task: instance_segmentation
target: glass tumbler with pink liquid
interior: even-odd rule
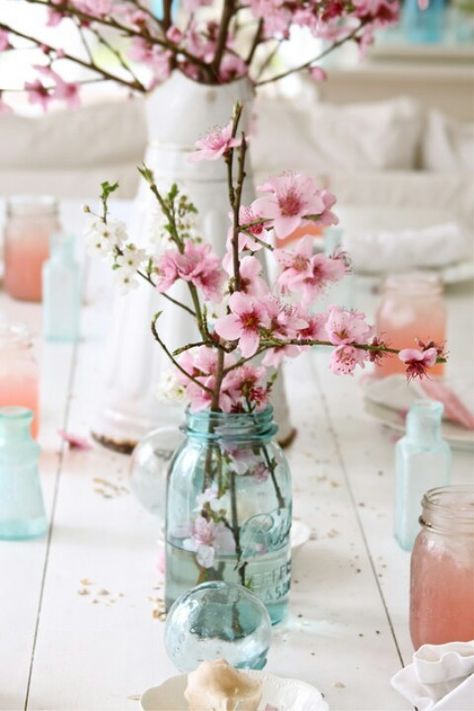
[[[33,419],[31,429],[32,436],[36,438],[38,433],[39,419],[39,373],[37,364],[33,354],[32,343],[27,329],[21,324],[0,324],[0,407],[10,406],[27,408],[33,412]]]
[[[7,218],[5,226],[5,290],[15,299],[39,302],[42,298],[42,264],[48,258],[50,238],[52,234],[60,230],[57,201],[53,197],[47,196],[17,196],[10,199],[7,204]]]
[[[470,486],[448,486],[429,490],[422,499],[421,530],[416,540],[411,559],[410,626],[411,637],[415,650],[424,644],[440,644],[456,641],[471,641],[474,637],[474,488]]]
[[[446,341],[446,308],[443,297],[443,288],[439,277],[433,273],[414,272],[390,276],[385,280],[382,298],[376,316],[377,335],[394,348],[417,347],[416,339],[426,342],[433,341],[441,345]],[[397,373],[405,373],[405,365],[397,357],[385,357],[376,367],[375,373],[381,377]],[[444,364],[437,364],[430,369],[430,375],[443,375]]]

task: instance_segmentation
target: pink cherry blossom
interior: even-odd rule
[[[215,388],[218,359],[217,349],[205,346],[201,347],[187,350],[180,355],[178,359],[179,364],[187,375],[178,370],[177,377],[178,382],[185,386],[187,396],[190,402],[191,411],[198,411],[209,408],[212,398],[211,394],[206,388]],[[228,391],[232,384],[226,375],[221,386],[219,404],[220,409],[225,412],[230,412],[234,406],[234,395]],[[233,354],[226,354],[224,360],[224,367],[228,368],[236,362]],[[192,376],[195,380],[190,380],[188,376]]]
[[[259,19],[263,19],[264,23],[264,37],[277,36],[287,38],[289,34],[289,28],[292,18],[292,12],[286,6],[283,0],[250,0],[248,3],[254,16]]]
[[[50,7],[49,6],[47,13],[47,20],[46,25],[50,27],[54,27],[58,25],[64,19],[64,15]]]
[[[260,328],[267,328],[270,324],[270,319],[267,311],[262,304],[258,302],[255,298],[238,292],[234,292],[229,299],[229,307],[232,313],[218,319],[215,324],[215,329],[219,336],[230,341],[239,340],[239,347],[243,357],[247,358],[253,356],[258,348],[260,337]]]
[[[298,228],[302,223],[305,217],[321,215],[326,209],[326,205],[320,190],[318,190],[312,178],[301,174],[286,174],[279,177],[272,178],[257,188],[261,192],[269,193],[266,197],[257,198],[252,204],[252,210],[257,214],[272,221],[276,235],[280,238],[284,238]]]
[[[195,145],[198,150],[190,156],[190,160],[198,161],[203,160],[216,160],[220,158],[232,148],[240,145],[241,139],[232,137],[232,120],[224,128],[216,128],[203,138],[197,141]]]
[[[336,374],[352,375],[356,366],[359,365],[364,367],[364,363],[367,358],[367,354],[362,350],[349,345],[339,345],[332,352],[329,366],[331,371]]]
[[[29,102],[33,104],[37,103],[46,111],[50,103],[53,99],[52,95],[49,90],[45,87],[39,79],[36,79],[31,82],[25,82],[24,87],[28,97]]]
[[[302,303],[305,307],[329,284],[339,280],[346,274],[346,265],[343,259],[338,256],[328,257],[322,254],[313,255],[313,248],[314,240],[310,237],[305,237],[297,243],[296,249],[290,250],[281,249],[275,251],[275,257],[283,269],[278,279],[278,284],[284,294],[297,292],[302,294]]]
[[[399,359],[406,365],[406,372],[408,379],[422,378],[426,373],[427,369],[435,365],[438,355],[437,347],[431,347],[424,350],[413,348],[402,349],[398,355]]]
[[[248,71],[248,67],[243,58],[233,53],[226,53],[224,56],[220,66],[219,79],[222,83],[231,81],[246,75]]]
[[[326,81],[327,79],[327,74],[323,68],[316,66],[309,68],[309,72],[311,76],[314,81],[319,82]]]
[[[1,29],[0,30],[0,52],[4,51],[9,48],[10,44],[9,43],[9,38],[8,34],[5,30]]]
[[[239,232],[238,243],[239,253],[246,250],[254,252],[261,250],[265,244],[271,244],[271,232],[266,229],[266,224],[262,222],[260,217],[252,211],[251,207],[241,205],[239,211],[239,224],[243,231]],[[229,227],[226,245],[226,253],[223,260],[223,266],[230,275],[233,271],[233,228]],[[229,216],[232,222],[233,217],[231,213]]]
[[[342,345],[359,344],[367,343],[369,339],[373,336],[373,328],[367,324],[364,314],[356,310],[348,310],[338,306],[334,306],[329,309],[328,316],[325,326],[328,339],[336,346]]]
[[[298,335],[301,339],[322,340],[326,340],[327,338],[326,324],[327,318],[327,314],[323,313],[318,313],[316,314],[309,314],[305,316],[306,324],[304,327],[299,329]]]
[[[241,259],[239,271],[240,275],[240,290],[246,294],[257,297],[261,297],[268,293],[268,286],[261,276],[263,269],[262,263],[256,257],[248,255]],[[229,270],[232,275],[232,268]]]
[[[216,523],[207,519],[203,516],[198,516],[193,523],[191,538],[183,540],[183,547],[187,550],[195,552],[198,564],[205,568],[209,568],[213,566],[216,552],[229,553],[235,551],[235,544],[232,538],[232,535],[222,522]]]
[[[65,100],[70,107],[75,109],[79,104],[79,89],[77,84],[64,81],[64,80],[51,66],[35,65],[33,66],[39,73],[53,81],[54,85],[50,92],[50,99]]]
[[[269,391],[266,381],[266,369],[262,366],[257,367],[247,363],[240,367],[233,370],[227,375],[225,384],[233,400],[235,405],[244,405],[248,402],[255,406],[257,411],[262,409],[268,404]],[[248,409],[240,407],[237,409]]]
[[[90,442],[87,438],[77,435],[69,433],[62,429],[58,429],[58,433],[62,440],[63,440],[68,444],[71,449],[84,450],[89,450],[93,448]]]
[[[224,277],[224,273],[220,265],[220,260],[213,252],[209,244],[198,244],[187,240],[182,254],[177,250],[167,250],[160,258],[156,266],[158,274],[157,290],[162,293],[167,291],[178,278],[193,284],[202,291],[205,299],[211,301],[218,301],[221,297],[221,290]]]
[[[174,25],[173,25],[167,30],[166,34],[166,38],[171,42],[178,44],[182,41],[183,37],[183,34],[179,28]]]

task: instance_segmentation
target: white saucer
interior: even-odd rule
[[[318,690],[309,684],[298,680],[284,679],[267,672],[254,670],[246,672],[253,677],[261,679],[263,684],[263,696],[258,711],[264,711],[266,704],[276,707],[277,711],[329,711],[329,707]],[[148,689],[140,698],[140,710],[145,711],[187,711],[188,705],[184,698],[184,693],[187,681],[187,675],[183,674],[169,678],[159,686]]]
[[[300,550],[305,543],[309,540],[311,532],[310,528],[307,524],[302,521],[297,519],[293,519],[291,528],[290,537],[291,551],[292,549],[293,554]]]
[[[364,397],[364,408],[366,413],[385,425],[401,433],[405,434],[405,422],[398,411],[392,408],[381,405],[372,401]],[[442,425],[443,438],[454,448],[469,451],[473,449],[474,445],[474,432],[449,421],[443,420]]]

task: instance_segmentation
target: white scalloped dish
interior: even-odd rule
[[[319,691],[310,684],[297,680],[281,678],[268,672],[248,670],[248,674],[255,678],[261,678],[263,686],[263,696],[258,711],[264,711],[267,704],[273,707],[278,711],[329,711],[329,707]],[[140,710],[145,711],[187,711],[188,705],[184,698],[184,693],[187,682],[187,675],[183,674],[169,678],[159,686],[148,689],[140,698]]]

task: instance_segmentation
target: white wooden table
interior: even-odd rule
[[[83,310],[82,339],[76,346],[40,343],[41,307],[13,301],[0,292],[0,317],[26,322],[36,335],[41,356],[42,416],[40,441],[42,448],[41,470],[43,489],[51,523],[47,538],[31,542],[0,542],[0,709],[31,709],[96,711],[137,709],[137,695],[176,672],[163,649],[163,622],[154,614],[163,595],[162,580],[156,568],[157,523],[128,492],[128,458],[96,446],[89,452],[71,451],[60,442],[56,429],[87,435],[98,392],[101,350],[108,311],[100,307],[101,289],[96,287]],[[313,352],[291,363],[286,372],[292,417],[299,434],[288,453],[294,479],[295,515],[312,526],[313,537],[294,559],[289,622],[275,632],[267,669],[277,674],[307,680],[323,691],[333,711],[401,711],[410,707],[389,686],[389,678],[412,657],[407,620],[409,555],[399,549],[392,536],[394,434],[364,415],[357,379],[332,376],[327,369],[327,355]],[[472,285],[451,289],[448,297],[450,368],[462,371],[472,363]],[[468,482],[472,474],[472,455],[454,451],[453,481]],[[376,299],[361,288],[357,291],[357,305],[372,313]],[[82,217],[77,209],[73,216],[79,232]]]

